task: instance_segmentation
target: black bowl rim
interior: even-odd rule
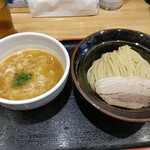
[[[71,59],[71,73],[73,81],[75,85],[80,93],[85,99],[86,100],[94,107],[103,113],[114,118],[124,121],[129,122],[135,122],[133,123],[138,122],[136,123],[150,122],[150,118],[130,118],[122,116],[117,115],[106,110],[101,108],[94,103],[93,102],[83,91],[80,86],[79,83],[76,78],[74,70],[74,59],[77,51],[81,44],[84,42],[90,37],[104,31],[122,31],[120,30],[124,31],[135,32],[133,33],[143,34],[145,36],[150,37],[150,35],[147,34],[143,32],[135,30],[130,29],[118,28],[114,28],[112,29],[108,29],[100,30],[89,35],[83,39],[82,40],[75,48],[72,54]]]

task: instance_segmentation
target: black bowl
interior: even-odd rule
[[[133,49],[137,52],[145,59],[150,63],[150,36],[141,32],[125,29],[107,29],[109,30],[105,30],[97,32],[89,36],[80,42],[78,46],[75,49],[72,55],[71,62],[71,72],[73,80],[77,88],[84,98],[91,104],[96,108],[102,112],[108,115],[121,120],[132,122],[146,122],[150,121],[150,107],[148,107],[132,110],[134,109],[126,109],[113,106],[110,105],[104,102],[92,89],[88,83],[87,78],[87,71],[90,67],[92,65],[93,61],[101,57],[102,54],[108,52],[115,50],[119,47],[126,44],[130,45],[132,49]]]

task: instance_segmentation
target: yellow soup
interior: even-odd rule
[[[59,81],[63,75],[64,71],[62,64],[58,58],[52,54],[46,51],[40,50],[24,50],[12,55],[0,63],[0,97],[3,98],[13,100],[22,100],[32,98],[40,95],[46,92],[56,85]],[[15,77],[17,76],[15,75],[24,75],[20,77],[22,77],[27,81],[22,84],[23,85],[18,86],[14,86],[14,84],[19,79]],[[30,75],[28,79],[29,80],[26,80],[27,75]]]

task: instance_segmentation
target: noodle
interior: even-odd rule
[[[124,77],[131,76],[135,76],[147,78],[150,78],[150,64],[137,53],[136,51],[132,50],[130,46],[126,45],[125,46],[119,47],[117,51],[115,50],[112,52],[110,52],[103,54],[101,58],[97,60],[94,61],[92,65],[89,69],[87,73],[87,79],[92,89],[95,91],[95,83],[100,79],[108,77],[122,76]]]

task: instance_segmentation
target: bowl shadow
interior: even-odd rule
[[[137,132],[144,124],[145,123],[136,123],[123,121],[109,116],[101,112],[84,99],[84,98],[79,92],[75,86],[73,86],[74,94],[76,100],[79,107],[79,108],[85,117],[95,126],[99,129],[110,135],[115,136],[113,137],[124,138],[129,137],[131,135]]]
[[[6,112],[12,116],[13,116],[13,121],[20,124],[34,124],[40,122],[42,122],[48,119],[49,119],[54,116],[61,111],[61,110],[66,104],[69,99],[71,92],[72,89],[69,87],[72,87],[72,83],[70,75],[69,76],[67,82],[64,88],[60,94],[53,100],[49,103],[39,108],[34,109],[30,110],[21,111],[11,110],[3,107],[2,109],[8,109],[4,111]]]

